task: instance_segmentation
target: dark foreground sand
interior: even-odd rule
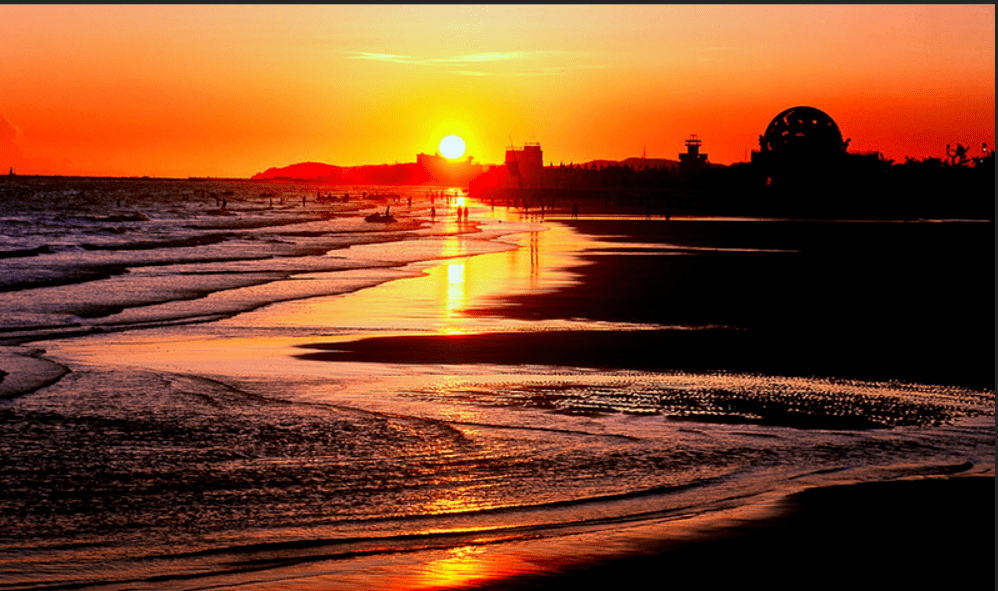
[[[645,369],[720,370],[932,383],[994,389],[994,224],[796,224],[720,222],[707,223],[643,221],[572,221],[580,231],[604,237],[619,236],[620,250],[589,257],[593,264],[579,269],[580,284],[553,294],[513,297],[473,313],[537,319],[570,318],[646,323],[687,328],[622,333],[608,331],[426,337],[392,337],[304,348],[303,358],[404,363],[526,363]],[[491,589],[772,588],[913,588],[994,589],[994,476],[954,477],[812,489],[788,498],[766,517],[704,532],[693,540],[665,541],[643,554],[547,576],[495,581],[481,587]],[[708,248],[693,256],[630,256],[622,252],[633,242]]]
[[[519,589],[543,590],[566,589],[994,589],[994,478],[970,477],[873,483],[808,490],[785,499],[768,518],[744,522],[681,541],[663,541],[660,546],[648,548],[649,555],[632,556],[547,576],[496,581],[477,588],[494,590]]]

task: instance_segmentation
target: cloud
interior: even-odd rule
[[[437,58],[429,61],[436,63],[478,63],[529,59],[543,52],[521,52],[489,52],[457,56],[446,58]]]
[[[564,75],[574,71],[593,70],[598,70],[607,69],[608,65],[598,64],[592,64],[588,65],[579,65],[557,66],[543,67],[536,70],[520,72],[516,73],[516,76],[551,76]]]
[[[424,58],[400,54],[358,51],[348,53],[344,58],[355,60],[364,60],[406,65],[442,68],[451,73],[472,76],[486,76],[490,73],[479,69],[453,69],[471,65],[484,66],[489,64],[522,62],[526,66],[533,65],[533,67],[514,75],[521,76],[557,75],[578,70],[604,69],[608,66],[590,64],[554,66],[537,66],[535,62],[547,58],[569,59],[583,57],[572,52],[553,50],[541,51],[505,51],[485,52],[430,58]]]
[[[528,59],[533,55],[529,52],[490,52],[435,58],[416,58],[411,56],[394,54],[371,52],[353,52],[346,59],[359,59],[411,65],[438,65],[480,63],[524,59]]]
[[[407,56],[392,54],[365,52],[355,52],[351,55],[347,55],[347,59],[357,59],[379,61],[404,64],[414,64],[420,62],[409,56]]]

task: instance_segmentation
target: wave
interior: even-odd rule
[[[407,519],[408,524],[396,520],[387,529],[405,528],[403,533],[329,537],[299,537],[241,544],[229,544],[174,551],[144,551],[138,560],[147,576],[122,576],[120,571],[48,582],[36,581],[27,586],[0,586],[0,589],[21,589],[46,590],[129,586],[152,587],[178,581],[191,582],[201,588],[211,588],[222,581],[251,574],[325,562],[335,562],[370,557],[380,557],[472,547],[487,547],[594,531],[638,520],[687,517],[691,515],[690,508],[677,511],[659,511],[599,518],[595,513],[585,517],[517,525],[484,526],[466,525],[455,528],[445,523],[428,523],[419,527],[416,522],[432,522],[436,516],[425,516]],[[637,493],[628,496],[668,494],[667,486]],[[529,509],[559,508],[563,503],[509,509],[507,512]],[[614,498],[579,499],[578,503],[606,502]],[[707,510],[699,507],[692,513],[701,514]],[[279,538],[287,533],[269,532]],[[90,548],[80,547],[81,552],[89,552]]]
[[[108,251],[155,250],[174,248],[185,248],[218,244],[237,237],[239,235],[227,234],[208,234],[155,241],[132,241],[103,244],[95,243],[82,243],[81,246],[84,250],[93,251],[103,250]]]
[[[70,372],[68,367],[42,357],[43,351],[39,349],[0,347],[0,364],[4,369],[0,371],[0,400],[9,400],[30,394],[49,386],[57,382]]]
[[[43,245],[38,247],[21,249],[5,250],[0,250],[0,259],[11,258],[33,257],[43,254],[49,254],[55,252],[50,245]]]

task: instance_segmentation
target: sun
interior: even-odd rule
[[[460,158],[465,152],[466,146],[463,139],[456,135],[448,135],[441,140],[439,144],[439,150],[442,155],[450,159]]]

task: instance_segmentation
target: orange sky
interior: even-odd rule
[[[689,134],[698,133],[711,161],[726,164],[744,160],[772,117],[790,106],[811,105],[835,118],[852,151],[881,151],[889,158],[944,156],[946,144],[995,145],[995,6],[734,6],[502,6],[487,7],[401,6],[0,6],[0,168],[27,174],[50,174],[248,177],[269,167],[307,161],[346,165],[415,161],[416,152],[434,152],[441,137],[454,132],[467,140],[468,154],[485,163],[502,162],[504,146],[539,140],[548,163],[640,156],[676,158]]]

